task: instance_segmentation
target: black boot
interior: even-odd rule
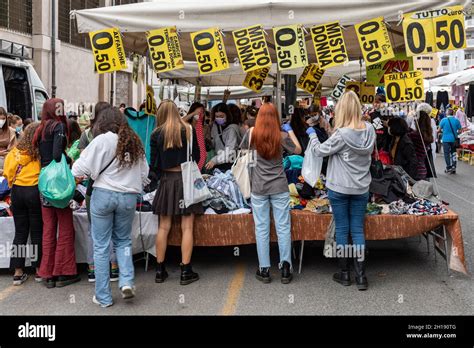
[[[349,259],[347,258],[338,258],[338,266],[341,270],[333,275],[333,280],[345,286],[350,286],[351,284],[350,270]]]
[[[62,276],[58,276],[56,283],[56,287],[64,287],[74,283],[79,282],[81,278],[80,277],[77,273],[76,275],[70,275]]]
[[[186,265],[181,263],[180,265],[181,269],[181,277],[180,284],[182,285],[186,285],[190,284],[195,281],[199,280],[199,276],[197,273],[193,272],[192,268],[191,263],[187,264]]]
[[[289,262],[285,261],[282,263],[281,274],[281,282],[284,284],[289,284],[291,281],[293,277],[293,275],[291,271],[291,267]]]
[[[365,272],[366,265],[366,261],[365,257],[363,261],[359,261],[357,257],[355,258],[354,259],[354,264],[355,278],[357,287],[359,291],[367,290],[368,286],[368,281]]]
[[[168,274],[165,268],[165,266],[164,262],[160,263],[157,263],[156,270],[155,283],[162,283],[168,278]]]
[[[256,273],[256,278],[264,283],[270,283],[271,281],[270,273],[270,269],[269,267],[265,267],[263,268],[259,268]]]

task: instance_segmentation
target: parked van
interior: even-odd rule
[[[0,40],[0,106],[4,107],[10,113],[20,116],[22,119],[31,118],[36,121],[40,119],[41,111],[43,104],[49,97],[47,92],[39,77],[31,64],[25,60],[32,58],[32,49],[26,46],[17,44],[4,40]]]

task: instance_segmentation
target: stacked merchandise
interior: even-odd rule
[[[10,188],[8,187],[8,183],[4,176],[0,176],[0,217],[5,217],[12,216],[12,214],[10,208],[11,204],[10,195]]]

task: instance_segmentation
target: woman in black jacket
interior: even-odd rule
[[[393,138],[390,147],[390,153],[393,160],[393,164],[401,166],[413,179],[417,180],[418,174],[417,170],[418,162],[414,145],[408,134],[410,129],[405,121],[398,117],[396,117],[389,120],[388,125],[388,132]]]

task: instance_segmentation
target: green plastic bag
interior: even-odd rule
[[[60,208],[66,208],[69,204],[70,200],[73,198],[76,186],[74,177],[67,163],[65,156],[63,154],[61,160],[59,163],[53,160],[50,164],[41,170],[39,177],[38,189],[47,202],[49,202],[53,207]]]

